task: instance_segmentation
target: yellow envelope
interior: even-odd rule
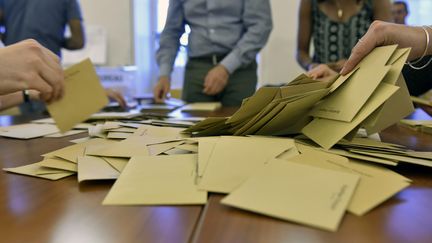
[[[109,101],[105,91],[101,84],[93,66],[90,60],[88,58],[82,62],[75,65],[65,70],[65,95],[61,100],[48,105],[47,104],[47,109],[56,123],[61,132],[65,132],[69,130],[79,123],[89,118],[92,114],[97,112],[107,105]]]
[[[195,153],[198,153],[198,144],[183,144],[176,147],[176,148],[188,151]]]
[[[114,180],[118,178],[121,173],[113,167],[102,158],[91,156],[86,156],[84,157],[78,157],[78,182],[81,182],[91,180]]]
[[[46,179],[51,180],[58,180],[75,174],[75,172],[69,172],[65,171],[60,173],[48,174],[38,174],[38,173],[42,167],[43,168],[41,164],[39,163],[33,163],[35,164],[31,164],[14,168],[5,168],[2,170],[9,172],[30,176]]]
[[[213,111],[221,107],[223,105],[219,102],[197,102],[195,103],[191,103],[184,106],[180,108],[183,111]]]
[[[91,146],[97,146],[106,145],[114,143],[116,143],[116,141],[108,140],[97,138],[80,143],[76,144],[57,150],[51,152],[43,155],[45,158],[49,158],[58,157],[69,161],[75,163],[77,163],[77,158],[81,156],[84,156],[85,154],[86,147]]]
[[[143,156],[145,157],[138,156],[132,158],[115,183],[103,202],[103,205],[188,205],[205,204],[207,200],[207,192],[198,190],[194,183],[196,174],[195,169],[197,161],[197,155],[177,155],[173,156]]]
[[[220,137],[201,137],[203,138],[199,138],[198,143],[199,143],[198,150],[198,162],[197,167],[198,173],[198,177],[202,177],[203,176],[214,148],[217,142],[219,141]]]
[[[131,133],[119,132],[109,132],[107,136],[108,139],[126,139],[134,134]]]
[[[157,138],[153,138],[138,136],[133,136],[122,141],[102,147],[101,148],[87,153],[87,155],[99,156],[108,157],[117,157],[130,158],[136,156],[149,155],[149,152],[147,148],[147,144],[157,141],[162,141]]]
[[[69,131],[68,131],[64,133],[56,133],[48,135],[44,136],[46,137],[51,138],[60,138],[69,136],[78,134],[83,133],[88,131],[82,130],[71,130]]]
[[[248,101],[241,106],[240,109],[227,120],[227,123],[231,123],[235,124],[240,123],[246,119],[248,119],[260,112],[266,105],[272,101],[279,92],[279,88],[273,87],[263,87],[258,90],[253,96],[249,97]]]
[[[338,156],[339,158],[324,152],[314,151],[309,151],[292,159],[289,161],[298,163],[336,171],[348,173],[360,176],[360,180],[353,197],[348,206],[348,211],[356,215],[361,216],[365,214],[383,202],[410,185],[410,182],[405,178],[383,167],[374,166],[349,160],[345,158]]]
[[[357,175],[345,173],[292,163],[281,160],[273,160],[222,200],[223,204],[262,214],[311,226],[330,231],[336,231],[344,215],[349,202],[353,194],[359,179]]]
[[[147,150],[148,148],[149,155],[154,156],[161,154],[172,149],[173,148],[178,147],[178,146],[183,144],[185,142],[183,141],[173,141],[175,142],[171,142],[161,143],[157,144],[147,145]]]
[[[392,96],[376,111],[363,123],[363,127],[366,129],[368,134],[376,133],[392,125],[410,114],[415,110],[413,105],[410,101],[410,95],[405,80],[402,75],[401,72],[409,55],[410,51],[409,49],[397,49],[393,59],[397,58],[396,61],[390,60],[392,66],[389,72],[382,82],[398,86],[399,90]]]
[[[432,167],[432,160],[425,159],[408,156],[398,155],[394,154],[382,153],[374,151],[375,152],[361,150],[359,149],[350,149],[350,152],[356,153],[369,156],[386,159],[396,160],[402,162],[420,165],[430,167]]]
[[[384,78],[391,68],[391,65],[386,66],[386,64],[396,50],[396,46],[386,46],[376,48],[358,65],[359,69],[348,79],[350,80],[346,82],[318,105],[314,109],[311,113],[312,116],[316,117],[348,122],[352,121],[356,115],[362,108]]]
[[[59,131],[55,125],[49,124],[33,124],[29,123],[31,124],[25,124],[15,125],[7,127],[2,127],[0,130],[0,136],[12,138],[23,139],[30,139],[58,133],[58,131]]]
[[[252,174],[261,169],[264,164],[281,154],[290,148],[294,147],[294,140],[285,138],[251,137],[221,137],[218,141],[214,148],[202,178],[199,184],[199,188],[208,191],[222,193],[228,193],[232,191],[248,178]]]
[[[346,122],[340,121],[321,118],[316,118],[310,123],[302,129],[302,133],[311,139],[324,148],[329,149],[359,125],[373,112],[379,107],[400,88],[383,83],[378,86],[378,87],[373,94],[355,117],[351,122]]]
[[[39,165],[45,167],[57,169],[59,169],[72,172],[77,172],[77,164],[60,158],[47,158],[40,162],[39,161]]]
[[[124,158],[106,157],[99,157],[101,158],[107,162],[109,164],[115,169],[119,172],[122,172],[126,166],[129,160],[128,158]]]
[[[323,90],[319,90],[312,93],[308,96],[290,103],[286,104],[284,108],[269,121],[256,132],[256,134],[261,135],[286,135],[285,131],[288,130],[298,122],[300,118],[306,116],[315,103],[328,94],[329,90],[325,89]]]

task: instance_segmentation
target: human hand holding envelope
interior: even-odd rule
[[[87,59],[65,70],[65,96],[60,100],[46,106],[50,114],[55,121],[60,131],[65,132],[69,130],[79,123],[89,118],[92,114],[97,112],[109,103],[109,100],[104,89],[101,84],[93,66],[90,60]]]

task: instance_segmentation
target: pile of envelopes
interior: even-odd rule
[[[324,148],[330,148],[343,138],[352,139],[360,128],[364,127],[369,135],[380,131],[397,122],[414,111],[412,103],[401,71],[409,55],[410,49],[399,49],[394,45],[376,48],[360,62],[353,72],[345,76],[340,76],[334,81],[316,81],[302,75],[287,85],[280,87],[264,87],[260,89],[252,96],[244,100],[242,107],[230,118],[210,118],[184,131],[196,136],[223,135],[288,135],[302,133]]]
[[[43,155],[44,159],[37,163],[16,168],[5,169],[6,171],[54,180],[76,174],[78,182],[97,180],[117,180],[103,202],[104,205],[194,205],[207,203],[208,192],[228,194],[221,202],[226,205],[331,231],[336,231],[347,211],[359,216],[365,214],[389,198],[410,185],[410,180],[378,164],[363,163],[359,160],[338,155],[307,144],[304,140],[296,141],[290,138],[254,136],[226,136],[191,138],[184,138],[181,133],[183,129],[140,125],[125,139],[115,140],[103,138],[81,139],[75,144]],[[378,142],[368,142],[380,147],[392,146],[402,151],[402,147]],[[105,129],[127,130],[116,128],[114,123],[107,123]],[[355,139],[357,145],[367,141]]]

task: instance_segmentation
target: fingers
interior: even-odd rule
[[[7,94],[28,89],[28,85],[27,84],[23,82],[9,81],[5,80],[5,81],[0,82],[0,95],[7,95]]]
[[[170,86],[169,79],[164,77],[162,79],[161,77],[157,84],[154,88],[153,90],[154,100],[157,103],[163,103],[168,94],[170,90]]]
[[[207,95],[215,95],[220,93],[225,87],[228,81],[229,75],[227,71],[221,66],[216,66],[216,67],[209,71],[207,75],[204,80],[204,87],[202,92]]]
[[[205,81],[204,86],[203,93],[209,95],[215,95],[219,93],[224,88],[222,87],[221,86],[219,81],[213,80],[210,77]]]
[[[313,79],[317,80],[319,79],[328,77],[333,75],[336,74],[332,69],[325,64],[320,64],[308,72],[307,71],[307,75]]]
[[[62,68],[60,64],[60,60],[57,56],[34,40],[27,40],[22,43],[27,46],[27,49],[30,54],[27,61],[29,62],[30,66],[33,70],[26,70],[30,72],[29,73],[30,79],[26,79],[25,82],[44,82],[51,87],[50,95],[47,93],[49,89],[40,90],[46,102],[51,102],[59,99],[63,96],[64,90],[64,77]],[[45,87],[45,85],[39,84],[29,84],[29,86],[35,87]]]
[[[108,89],[107,88],[106,92],[109,98],[114,100],[123,108],[127,108],[127,104],[123,96],[120,92],[114,90]]]
[[[39,91],[41,100],[46,101],[44,102],[51,103],[53,100],[54,102],[53,95],[53,88],[38,75],[35,75],[32,79],[31,77],[32,82],[31,83],[28,87],[30,88],[28,89],[33,89]]]
[[[64,94],[63,71],[55,70],[53,70],[50,66],[45,63],[42,63],[40,69],[40,73],[39,73],[42,79],[52,87],[52,94],[50,100],[50,101],[54,101],[59,99],[64,96],[62,95]]]

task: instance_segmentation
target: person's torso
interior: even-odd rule
[[[4,0],[4,23],[6,30],[4,40],[5,44],[8,45],[30,38],[34,39],[41,43],[42,45],[59,55],[64,36],[65,27],[67,23],[67,0]]]
[[[245,0],[180,0],[183,4],[183,8],[186,24],[190,25],[191,31],[189,38],[189,55],[193,57],[199,56],[203,56],[211,54],[225,54],[231,51],[244,34],[246,30],[243,20],[244,4]]]
[[[319,9],[318,2],[317,0],[312,0],[312,35],[314,47],[314,54],[313,61],[319,63],[325,63],[336,62],[342,59],[348,59],[352,49],[358,41],[367,31],[370,25],[373,21],[373,12],[371,0],[365,0],[362,7],[359,12],[354,15],[346,22],[342,22],[334,21]]]

